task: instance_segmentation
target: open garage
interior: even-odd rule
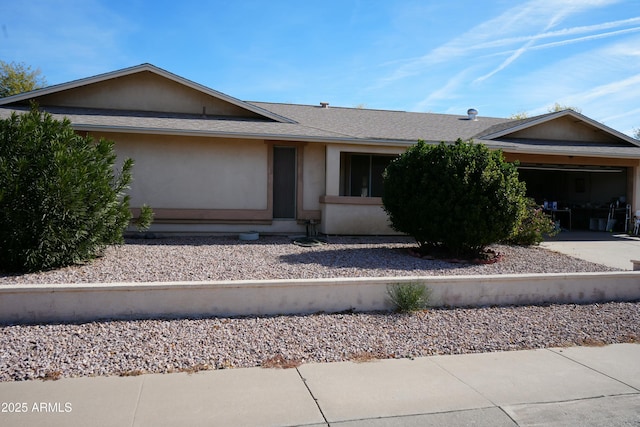
[[[630,218],[631,206],[627,206],[630,174],[627,167],[554,165],[532,164],[520,164],[519,169],[520,178],[527,183],[527,194],[536,200],[538,204],[547,206],[548,211],[554,215],[563,228],[601,230],[613,229],[617,231],[626,231],[625,224]]]

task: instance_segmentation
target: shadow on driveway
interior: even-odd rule
[[[609,241],[613,242],[617,241],[632,240],[640,241],[640,237],[636,236],[631,236],[627,234],[618,232],[613,233],[601,231],[586,231],[582,230],[578,231],[566,231],[565,230],[552,237],[548,237],[544,240],[550,242],[559,241],[567,242],[574,241]]]

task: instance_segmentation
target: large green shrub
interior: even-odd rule
[[[95,143],[91,137],[77,135],[67,119],[59,121],[33,107],[29,113],[13,114],[8,119],[0,120],[0,271],[34,271],[55,268],[89,260],[97,255],[108,245],[122,242],[124,230],[130,222],[129,197],[124,194],[131,180],[132,160],[127,158],[118,174],[114,168],[116,157],[113,150],[113,142],[102,139]],[[143,227],[151,221],[150,211],[146,206],[143,210]]]
[[[421,140],[391,163],[385,171],[383,205],[395,230],[413,236],[424,253],[436,248],[457,256],[478,255],[487,245],[507,239],[515,231],[525,210],[525,184],[518,179],[516,166],[505,161],[501,152],[489,150],[485,145],[459,140],[452,144],[429,145]]]

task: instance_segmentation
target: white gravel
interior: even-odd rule
[[[320,314],[301,316],[286,316],[95,322],[82,324],[10,325],[0,327],[0,381],[18,381],[31,379],[105,375],[128,375],[256,366],[294,366],[300,363],[432,355],[640,341],[640,302],[581,305],[565,305],[452,309],[434,309],[411,314],[369,313]],[[414,244],[406,238],[331,238],[328,246],[298,247],[284,237],[263,237],[257,242],[240,242],[235,238],[215,237],[210,238],[133,240],[121,247],[109,248],[103,257],[88,265],[26,275],[0,275],[0,284],[23,283],[59,283],[168,281],[388,276],[399,275],[435,275],[607,271],[612,269],[538,248],[494,246],[504,257],[500,262],[488,265],[456,264],[418,259],[407,255],[407,249]]]

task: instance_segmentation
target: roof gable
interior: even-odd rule
[[[572,110],[556,112],[506,123],[488,129],[477,137],[486,140],[505,141],[558,142],[579,142],[585,144],[621,146],[640,146],[638,141]]]
[[[35,100],[41,107],[53,107],[120,110],[133,111],[171,113],[267,120],[288,123],[293,121],[175,75],[149,64],[144,64],[137,66],[96,76],[0,99],[0,105],[22,105]]]

